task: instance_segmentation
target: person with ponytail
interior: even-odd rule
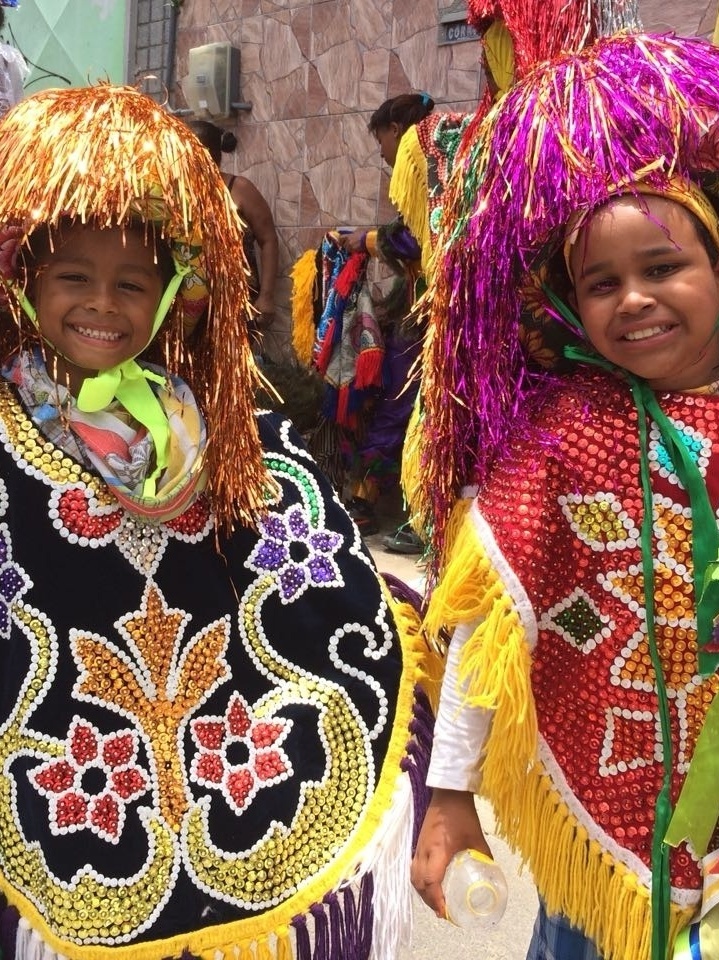
[[[276,228],[270,207],[260,192],[247,177],[222,172],[223,178],[241,218],[246,224],[243,245],[246,260],[250,271],[249,282],[253,306],[257,312],[257,326],[260,336],[273,322],[275,311],[275,289],[278,271],[279,243]],[[234,153],[237,146],[237,139],[232,131],[224,130],[207,120],[193,119],[187,121],[188,127],[208,150],[217,166],[221,167],[222,155]]]

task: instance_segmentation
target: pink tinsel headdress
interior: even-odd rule
[[[719,154],[714,137],[706,135],[719,114],[719,50],[702,39],[635,34],[605,39],[582,51],[539,66],[499,102],[476,131],[473,144],[466,146],[446,196],[439,250],[425,303],[430,314],[422,390],[424,416],[423,497],[416,510],[431,527],[436,552],[444,546],[444,530],[453,503],[464,484],[483,484],[494,461],[505,451],[509,434],[527,423],[531,400],[546,389],[550,377],[528,358],[521,342],[522,314],[529,306],[545,317],[554,315],[548,302],[526,303],[527,280],[535,272],[538,260],[557,247],[572,216],[603,203],[619,185],[646,181],[657,190],[679,177],[695,181],[701,172],[719,169]]]

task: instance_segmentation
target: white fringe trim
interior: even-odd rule
[[[20,918],[17,931],[15,950],[16,960],[66,960],[65,956],[52,950],[30,926],[26,919]]]
[[[409,946],[412,938],[412,889],[410,881],[410,867],[412,856],[412,839],[414,815],[414,804],[411,782],[408,774],[402,773],[399,778],[394,800],[374,838],[371,846],[365,849],[360,867],[360,875],[371,871],[373,875],[373,943],[371,955],[372,960],[396,960],[400,946]]]

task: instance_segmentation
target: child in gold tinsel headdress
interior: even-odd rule
[[[426,621],[429,630],[453,629],[428,778],[435,791],[421,832],[413,869],[416,887],[437,913],[444,910],[441,880],[454,853],[469,846],[489,850],[474,808],[475,791],[492,801],[500,830],[530,865],[542,903],[528,955],[529,960],[657,960],[719,957],[719,772],[719,528],[719,382],[719,50],[702,40],[637,34],[607,39],[538,67],[500,101],[478,129],[450,185],[428,302],[430,332],[423,376],[422,508],[430,518],[439,578]],[[454,507],[466,484],[479,491],[468,505]]]
[[[248,313],[240,221],[210,155],[180,122],[135,89],[101,86],[40,93],[15,106],[0,125],[0,274],[2,282],[0,413],[0,917],[3,953],[16,957],[156,960],[172,957],[306,958],[311,955],[309,926],[325,957],[393,956],[399,935],[394,894],[408,889],[406,847],[411,843],[414,803],[421,803],[422,713],[420,654],[395,624],[393,608],[353,525],[287,420],[252,409],[258,379],[246,336]]]

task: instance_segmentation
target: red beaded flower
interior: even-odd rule
[[[259,790],[288,778],[293,772],[289,759],[280,745],[291,729],[292,721],[282,719],[260,720],[254,718],[250,707],[244,698],[236,692],[231,699],[224,717],[208,716],[193,720],[191,726],[193,738],[200,749],[192,763],[192,776],[197,783],[221,791],[232,809],[239,815],[246,808]]]
[[[64,758],[49,760],[28,775],[30,780],[42,795],[50,800],[50,829],[55,835],[89,829],[100,837],[113,843],[118,843],[124,824],[127,804],[146,792],[149,780],[144,771],[135,765],[138,746],[137,736],[132,730],[124,730],[104,736],[90,723],[77,719],[71,725],[66,742]]]

